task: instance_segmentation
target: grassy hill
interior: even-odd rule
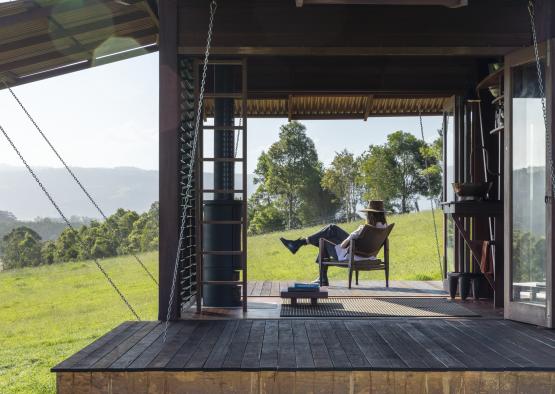
[[[78,262],[0,272],[0,393],[55,393],[55,379],[48,369],[105,333],[123,321],[132,318],[92,262]],[[439,273],[430,212],[423,213],[397,216],[390,219],[396,226],[391,236],[391,279],[439,279]],[[279,243],[279,234],[275,233],[249,238],[249,277],[254,280],[312,279],[316,276],[317,268],[314,259],[316,248],[304,247],[296,255],[292,255]],[[156,319],[157,289],[132,258],[120,257],[102,261],[103,265],[128,297],[143,319]],[[152,271],[157,272],[157,253],[143,254],[143,260]],[[304,236],[318,228],[286,232],[285,237]],[[346,279],[346,271],[339,269],[330,269],[331,278]],[[371,273],[373,278],[383,279],[383,272]],[[348,230],[355,228],[357,223],[343,226]]]
[[[390,274],[392,279],[403,280],[425,280],[440,279],[440,269],[437,260],[437,256],[431,211],[392,216],[388,220],[395,225],[390,237]],[[250,238],[248,246],[249,278],[260,280],[272,279],[277,280],[296,279],[303,280],[314,279],[317,275],[318,270],[315,261],[317,250],[314,246],[304,246],[293,256],[279,241],[280,236],[293,239],[307,236],[321,228],[321,226],[314,227],[280,233],[272,233]],[[329,268],[330,279],[346,279],[347,275],[345,270],[340,268]],[[383,271],[361,273],[361,279],[384,279]],[[346,230],[350,232],[358,227],[363,222],[340,225]],[[442,215],[436,215],[436,219],[441,243]]]

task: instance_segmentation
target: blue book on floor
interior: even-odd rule
[[[288,292],[301,292],[305,293],[318,292],[319,290],[319,288],[298,288],[293,286],[289,286],[291,287],[288,287]]]
[[[320,287],[318,283],[295,283],[293,287],[297,289],[319,289],[319,287]]]

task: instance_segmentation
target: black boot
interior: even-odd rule
[[[322,269],[321,273],[320,271],[320,276],[313,281],[312,283],[317,283],[321,285],[322,286],[329,286],[329,282],[327,272],[327,266],[324,266]]]
[[[307,244],[305,239],[300,238],[296,240],[287,240],[283,238],[280,238],[280,240],[287,249],[289,249],[292,254],[294,254],[298,251],[300,247]]]

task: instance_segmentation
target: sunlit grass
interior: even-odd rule
[[[392,216],[387,219],[391,223],[396,223],[390,237],[390,277],[394,280],[429,280],[440,279],[441,275],[437,255],[431,211]],[[315,262],[317,248],[310,246],[304,246],[293,256],[279,241],[280,236],[292,239],[304,237],[320,229],[322,225],[314,227],[281,233],[274,233],[253,237],[249,241],[248,259],[249,279],[264,280],[284,280],[291,279],[304,280],[315,279],[318,271]],[[347,277],[346,270],[339,268],[329,268],[330,279],[340,279],[345,280]],[[383,271],[361,272],[360,279],[384,279]],[[442,215],[435,215],[440,239],[442,243]],[[360,223],[340,224],[340,226],[349,232],[357,228]]]
[[[50,368],[79,350],[123,321],[133,318],[92,262],[78,262],[0,272],[0,393],[55,393],[55,377],[49,372]],[[389,218],[397,224],[391,235],[391,278],[399,280],[419,280],[440,279],[431,216],[429,212],[404,215]],[[249,239],[249,279],[254,280],[285,280],[289,279],[308,280],[316,277],[317,267],[314,262],[316,247],[304,247],[294,256],[279,243],[279,237],[294,238],[308,235],[319,227],[253,237]],[[158,294],[154,284],[130,256],[104,260],[102,264],[127,296],[143,319],[155,320]],[[147,253],[141,256],[150,270],[157,274],[157,253]],[[346,270],[330,269],[331,279],[346,279]],[[383,272],[361,274],[362,278],[383,279]],[[342,226],[348,231],[355,228],[358,222]]]

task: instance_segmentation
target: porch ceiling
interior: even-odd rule
[[[291,120],[298,119],[366,119],[373,116],[395,116],[416,115],[420,112],[425,115],[438,115],[447,110],[451,102],[450,97],[401,97],[378,95],[292,95],[287,98],[252,98],[247,100],[248,117],[285,117]],[[213,116],[214,104],[213,100],[207,100],[205,106],[207,116]],[[241,115],[241,100],[235,100],[235,112],[237,116]]]
[[[119,60],[157,50],[158,38],[158,19],[148,1],[130,0],[92,0],[70,1],[48,0],[18,0],[0,4],[0,80],[5,80],[12,86]]]

